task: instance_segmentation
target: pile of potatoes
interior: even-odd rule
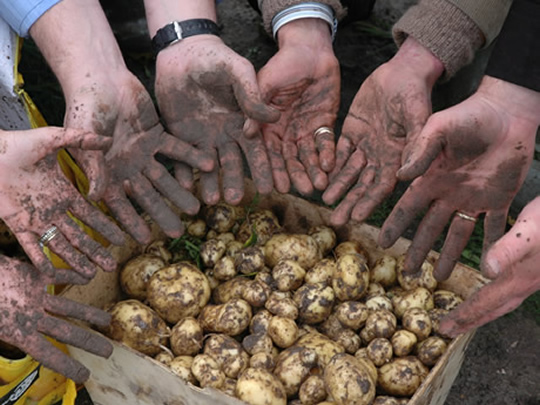
[[[184,380],[196,386],[214,388],[253,405],[331,405],[406,404],[446,349],[450,340],[438,332],[439,319],[463,300],[451,291],[438,290],[432,265],[426,261],[421,272],[412,276],[403,273],[403,257],[384,256],[370,266],[369,253],[356,241],[338,242],[334,230],[325,226],[316,226],[304,234],[285,234],[274,212],[261,209],[246,213],[245,209],[221,203],[215,206],[206,207],[200,217],[186,220],[187,233],[201,242],[199,253],[201,268],[168,249],[170,241],[155,242],[147,247],[144,254],[130,260],[121,271],[120,282],[127,298],[108,309],[113,317],[106,335],[160,361]]]

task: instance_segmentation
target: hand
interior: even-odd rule
[[[38,238],[54,225],[61,231],[46,246],[58,255],[76,271],[88,279],[94,276],[96,269],[92,262],[109,272],[115,270],[117,264],[108,251],[97,242],[91,239],[67,214],[70,213],[97,231],[114,244],[122,244],[124,240],[121,230],[108,219],[104,214],[87,202],[64,176],[57,162],[55,150],[67,146],[80,149],[103,150],[110,146],[112,140],[83,131],[47,127],[25,131],[0,131],[0,216],[12,231],[32,261],[39,269],[51,274],[55,271],[38,244]]]
[[[481,270],[495,280],[482,288],[443,319],[440,326],[442,333],[453,337],[485,324],[515,309],[529,296],[540,289],[540,273],[537,268],[540,260],[540,197],[537,197],[524,208],[511,230],[494,244],[484,256]]]
[[[401,156],[405,144],[417,136],[431,113],[431,93],[433,85],[443,70],[441,62],[425,48],[409,36],[394,58],[374,71],[363,83],[350,108],[337,144],[336,165],[330,177],[330,184],[323,195],[323,201],[330,205],[336,203],[342,196],[347,194],[331,215],[331,222],[335,225],[344,225],[351,217],[359,222],[365,220],[371,213],[393,190],[397,182],[396,173],[401,164]]]
[[[202,198],[206,204],[216,204],[220,199],[220,168],[224,200],[237,205],[244,195],[244,173],[240,149],[244,152],[257,190],[264,194],[271,192],[273,186],[270,165],[261,135],[248,138],[243,134],[244,129],[249,130],[249,118],[261,122],[277,121],[279,113],[263,103],[259,91],[253,66],[226,46],[219,38],[212,35],[199,35],[185,40],[161,51],[157,57],[156,95],[162,116],[172,134],[183,141],[212,156],[214,160],[214,170],[200,175]],[[193,174],[191,168],[182,163],[175,166],[176,179],[188,190],[193,186]]]
[[[56,347],[42,336],[45,335],[105,358],[109,357],[112,352],[112,345],[104,338],[57,317],[69,317],[104,327],[110,323],[110,315],[104,311],[63,298],[46,293],[46,286],[52,284],[84,284],[87,280],[71,270],[58,269],[54,277],[43,274],[29,264],[0,255],[0,277],[2,281],[2,289],[0,293],[0,339],[23,350],[45,366],[79,383],[85,382],[89,376],[89,370]]]
[[[109,105],[109,111],[115,110],[114,143],[106,155],[106,163],[111,179],[110,184],[105,193],[103,199],[109,209],[134,239],[143,244],[149,243],[151,236],[150,231],[144,219],[140,217],[129,201],[127,196],[131,197],[144,209],[169,237],[175,238],[182,236],[184,228],[181,220],[166,203],[165,198],[182,211],[194,216],[199,211],[200,203],[189,191],[181,187],[162,165],[155,160],[155,154],[161,154],[185,165],[209,172],[213,167],[212,159],[199,150],[165,132],[160,123],[152,101],[142,84],[131,73],[127,72],[114,78],[114,82],[109,84],[107,93],[114,92],[115,101]]]
[[[302,19],[287,24],[278,31],[279,50],[258,73],[258,80],[265,100],[282,112],[279,121],[262,126],[263,135],[270,159],[276,189],[283,194],[290,190],[291,183],[301,194],[310,195],[314,189],[323,190],[328,186],[327,173],[333,169],[335,162],[335,137],[330,131],[314,136],[315,131],[323,126],[333,130],[339,107],[340,93],[340,78],[339,63],[333,52],[331,34],[328,25],[325,21],[314,19]]]
[[[519,86],[486,76],[475,94],[457,106],[433,115],[429,120],[419,136],[404,155],[404,164],[398,173],[400,179],[407,180],[422,175],[414,181],[396,205],[384,224],[379,237],[379,244],[384,248],[391,246],[418,214],[427,209],[407,254],[404,266],[409,273],[417,271],[437,237],[452,218],[442,252],[435,268],[435,276],[439,281],[448,278],[475,226],[475,218],[485,213],[484,226],[484,251],[503,235],[508,211],[511,202],[523,182],[531,162],[540,115],[540,94]]]

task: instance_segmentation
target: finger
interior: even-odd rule
[[[168,236],[172,238],[178,238],[184,233],[184,227],[182,222],[174,212],[169,207],[164,201],[162,197],[156,191],[148,180],[143,175],[134,175],[129,181],[128,190],[131,197],[134,198],[144,211],[148,213],[150,216],[163,231]]]
[[[222,183],[224,198],[227,203],[234,205],[236,205],[241,202],[244,194],[244,177],[242,160],[242,156],[239,148],[237,144],[233,142],[227,142],[218,148],[218,152],[221,169]]]
[[[103,199],[114,218],[121,224],[128,234],[132,236],[139,244],[148,244],[151,240],[151,232],[145,221],[140,217],[127,198],[120,190],[118,187],[110,187],[105,195]]]
[[[270,129],[263,127],[265,144],[267,150],[272,172],[275,187],[278,192],[283,193],[288,193],[290,189],[290,181],[283,156],[281,152],[281,140],[272,133]]]
[[[166,133],[163,133],[161,137],[161,143],[158,152],[172,159],[185,163],[190,166],[205,172],[211,172],[214,168],[214,160],[206,152],[196,148],[185,142],[180,140],[177,138]]]
[[[326,131],[318,134],[315,138],[315,142],[316,148],[319,154],[319,159],[320,165],[323,171],[330,173],[334,169],[336,162],[336,157],[335,134]]]
[[[55,269],[55,274],[51,277],[51,281],[48,283],[55,285],[62,284],[85,285],[91,280],[85,277],[84,277],[71,269],[62,269],[58,268],[60,269]]]
[[[355,148],[354,144],[351,141],[347,135],[342,134],[339,138],[337,144],[335,153],[336,155],[335,165],[333,171],[331,172],[330,179],[333,179],[343,168],[348,161]]]
[[[363,196],[365,192],[367,187],[363,183],[359,183],[352,189],[349,192],[334,211],[331,216],[330,220],[332,224],[336,226],[340,226],[346,224],[349,220],[351,216],[351,213],[358,200]]]
[[[65,261],[72,269],[88,279],[90,279],[94,277],[97,271],[96,267],[85,255],[80,253],[71,245],[63,234],[59,231],[54,238],[47,243],[49,250],[57,255]],[[57,225],[60,230],[61,228],[61,221],[59,220]]]
[[[30,232],[14,232],[14,234],[28,256],[31,261],[38,270],[48,276],[54,276],[55,272],[55,268],[50,261],[43,252],[42,248],[38,244],[36,235]],[[6,223],[10,226],[7,220]],[[85,276],[84,278],[88,280]]]
[[[503,236],[506,228],[508,213],[508,209],[501,210],[488,211],[485,216],[484,221],[484,238],[483,243],[482,258],[493,244]],[[488,271],[484,275],[489,278],[493,278],[493,275]]]
[[[89,258],[93,262],[106,271],[113,271],[117,268],[117,263],[108,250],[91,238],[72,220],[67,216],[57,221],[57,225],[70,244]]]
[[[475,222],[455,215],[453,219],[450,227],[439,258],[435,266],[434,273],[435,279],[440,282],[448,279],[467,244],[475,228]]]
[[[31,356],[45,367],[50,369],[72,380],[77,384],[81,384],[87,381],[90,375],[89,370],[80,363],[72,358],[37,333],[26,337],[20,342],[10,342],[18,347],[26,353],[30,354]]]
[[[323,201],[328,205],[332,205],[348,191],[358,180],[359,175],[366,164],[366,161],[362,150],[358,149],[349,157],[349,159],[339,172],[333,176],[330,184],[322,196]]]
[[[88,179],[89,183],[88,198],[94,201],[99,200],[104,194],[109,182],[109,176],[107,171],[103,152],[99,151],[86,151],[75,149],[70,149],[69,151],[73,156],[77,164],[83,171]]]
[[[183,163],[176,162],[174,165],[174,169],[175,177],[181,187],[187,190],[193,190],[194,182],[193,169],[189,166]]]
[[[87,322],[100,327],[105,327],[109,325],[111,320],[111,315],[107,312],[100,309],[61,297],[47,294],[45,297],[45,308],[48,312],[53,314],[76,319],[82,321]]]
[[[437,238],[443,231],[454,210],[441,203],[435,202],[429,209],[420,223],[416,232],[413,240],[407,252],[404,264],[404,272],[411,274],[419,271],[427,255],[431,249]]]
[[[46,316],[38,322],[37,330],[42,333],[55,339],[63,343],[68,344],[104,358],[109,357],[113,349],[111,343],[108,342],[107,339],[97,334],[76,326],[65,321],[51,316]]]
[[[245,155],[250,169],[251,175],[254,181],[256,189],[259,193],[264,195],[269,194],[272,190],[274,185],[272,175],[272,166],[261,136],[241,142],[240,145]],[[281,159],[281,161],[284,166],[284,162]]]
[[[304,167],[301,162],[294,157],[285,158],[286,168],[290,178],[292,184],[300,194],[305,195],[311,195],[313,192],[313,187],[310,179],[306,172]]]
[[[259,123],[254,120],[250,118],[247,118],[244,124],[243,129],[243,135],[248,139],[254,138],[255,137],[260,134],[261,130],[261,127]]]
[[[328,184],[328,179],[326,173],[321,169],[314,141],[310,135],[299,139],[298,142],[299,159],[309,175],[310,181],[317,190],[325,190]]]
[[[380,204],[384,201],[393,190],[395,186],[395,181],[390,183],[382,181],[378,182],[374,180],[369,190],[367,190],[363,197],[357,202],[351,214],[352,218],[358,221],[364,221],[377,207]],[[389,179],[389,177],[383,174],[381,178]]]
[[[210,172],[200,172],[200,181],[199,181],[201,192],[201,196],[204,203],[208,205],[214,205],[218,203],[220,199],[219,179],[220,169],[219,165],[216,164],[215,168]],[[215,162],[218,162],[218,158],[217,151],[213,150],[210,150],[206,152],[211,154]]]
[[[184,212],[190,215],[195,215],[199,212],[200,206],[199,201],[195,198],[191,192],[181,187],[162,165],[154,161],[152,161],[144,173],[158,191],[174,204],[176,206]]]

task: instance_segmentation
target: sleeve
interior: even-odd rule
[[[540,47],[538,43],[540,36],[540,0],[515,0],[508,15],[491,56],[485,74],[540,92]]]
[[[410,35],[432,52],[443,64],[445,68],[444,79],[448,79],[464,66],[472,61],[477,50],[481,48],[484,43],[484,35],[480,27],[463,11],[451,2],[444,0],[421,0],[418,4],[411,7],[407,11],[393,27],[393,35],[396,43],[399,47]],[[491,0],[485,0],[488,4]]]
[[[292,6],[298,4],[305,3],[308,1],[296,0],[258,0],[258,5],[262,15],[263,23],[266,32],[272,35],[272,28],[271,23],[274,16],[281,11]],[[346,9],[339,0],[318,0],[315,2],[327,5],[332,8],[338,21],[342,20],[346,14]]]
[[[23,37],[27,37],[31,26],[47,11],[61,0],[0,0],[0,17],[4,19],[19,36]]]

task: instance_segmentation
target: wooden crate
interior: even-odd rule
[[[245,403],[212,389],[201,389],[185,383],[160,363],[125,346],[113,341],[114,349],[112,356],[108,359],[103,359],[76,348],[69,347],[71,355],[91,370],[91,376],[85,387],[96,405],[154,405],[158,404],[175,405],[237,405]],[[462,364],[466,348],[475,333],[470,332],[453,340],[445,353],[409,402],[410,405],[443,405]],[[270,209],[277,214],[281,224],[289,231],[305,232],[311,225],[324,224],[329,225],[330,210],[310,203],[294,196],[275,193],[260,199],[258,207]],[[62,294],[69,298],[103,308],[117,301],[121,294],[117,273],[106,273],[100,272],[95,279],[85,286],[71,286]],[[395,245],[386,250],[380,249],[376,243],[379,229],[368,225],[351,222],[335,230],[339,241],[348,240],[359,240],[369,251],[371,264],[384,254],[397,256],[406,252],[411,241],[401,238]],[[477,271],[462,264],[458,264],[451,277],[439,287],[453,291],[466,298],[487,282]],[[110,249],[121,264],[141,251],[141,247],[131,240],[123,247]],[[254,192],[252,186],[248,184],[244,200],[247,205],[253,200]],[[154,228],[155,239],[164,239],[164,235]],[[429,256],[434,259],[438,255],[432,251]]]

